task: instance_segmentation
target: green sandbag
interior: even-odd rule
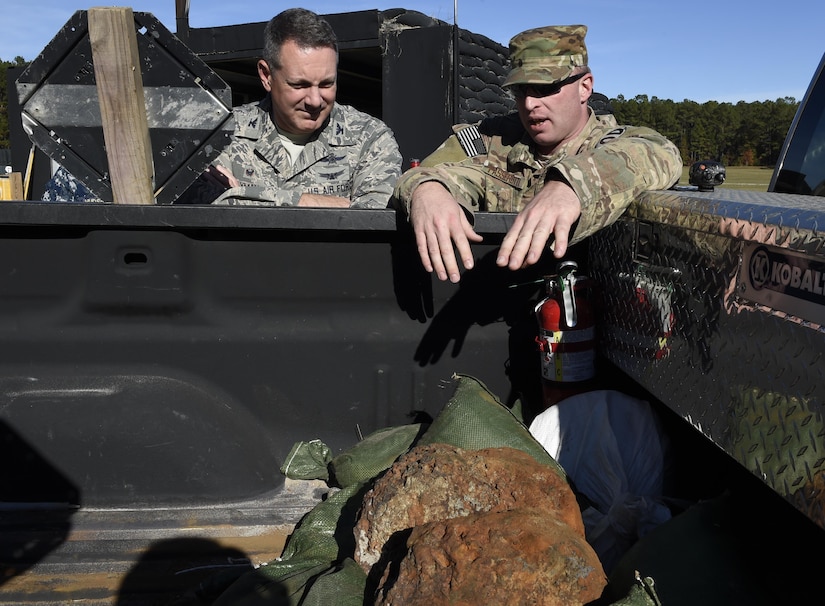
[[[301,606],[364,606],[366,576],[360,566],[352,559],[346,558],[336,567],[328,571],[315,579],[305,597],[301,602]]]
[[[422,430],[421,423],[381,429],[367,436],[349,450],[333,458],[329,447],[319,440],[303,441],[294,444],[279,470],[287,477],[296,480],[323,480],[340,487],[363,483],[390,467],[401,454],[407,452]]]
[[[307,442],[302,441],[294,444],[279,470],[288,478],[299,480],[309,480],[318,479],[327,481],[329,477],[328,465],[332,459],[331,449],[318,439]]]
[[[366,583],[366,575],[358,565],[349,565],[345,560],[354,553],[354,540],[352,530],[363,496],[364,486],[353,485],[333,493],[324,501],[315,506],[301,521],[291,536],[280,558],[244,575],[232,585],[214,602],[213,606],[304,606],[308,604],[362,604]],[[314,586],[319,579],[324,583]],[[311,595],[315,601],[307,601]]]
[[[343,487],[368,481],[390,467],[398,457],[407,452],[421,432],[423,426],[419,424],[411,424],[379,430],[369,435],[349,450],[334,458],[330,465],[336,484]]]
[[[653,579],[649,577],[643,577],[637,572],[634,574],[635,582],[630,589],[627,596],[607,606],[663,606],[655,589],[655,584]]]
[[[279,575],[277,579],[263,573],[263,568],[256,571],[248,572],[235,582],[213,602],[213,606],[296,606],[300,604],[308,583],[314,578],[330,571],[329,563],[324,561],[314,562],[305,560],[300,568],[296,567]]]
[[[418,444],[429,444],[444,443],[468,450],[477,450],[487,448],[509,447],[521,450],[529,454],[540,463],[550,466],[566,479],[566,474],[560,466],[532,435],[522,421],[508,408],[482,383],[475,378],[463,375],[456,375],[458,380],[457,390],[422,437]]]

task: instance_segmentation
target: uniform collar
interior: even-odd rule
[[[257,140],[262,138],[269,129],[276,130],[271,118],[271,98],[267,96],[257,104],[257,111],[248,116],[244,116],[238,123],[238,136],[249,139]],[[333,146],[337,146],[351,144],[347,136],[348,127],[345,115],[337,101],[325,125],[320,128],[308,143],[314,140],[318,140]]]

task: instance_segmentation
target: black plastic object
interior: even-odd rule
[[[726,169],[720,162],[708,160],[693,163],[689,171],[689,183],[698,187],[699,191],[713,191],[714,187],[723,184],[726,178]]]

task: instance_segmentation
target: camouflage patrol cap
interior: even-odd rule
[[[588,28],[583,25],[570,25],[568,26],[547,26],[528,30],[515,35],[509,42],[511,69],[503,85],[507,87],[516,84],[550,84],[563,80],[573,74],[574,68],[587,66],[587,52],[584,40]]]

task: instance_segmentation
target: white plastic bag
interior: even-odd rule
[[[636,540],[671,517],[670,509],[661,500],[664,480],[666,443],[649,403],[610,389],[584,393],[565,399],[537,416],[530,426],[530,432],[559,463],[572,480],[577,490],[593,504],[582,512],[587,539],[599,556],[608,575],[618,560]]]

